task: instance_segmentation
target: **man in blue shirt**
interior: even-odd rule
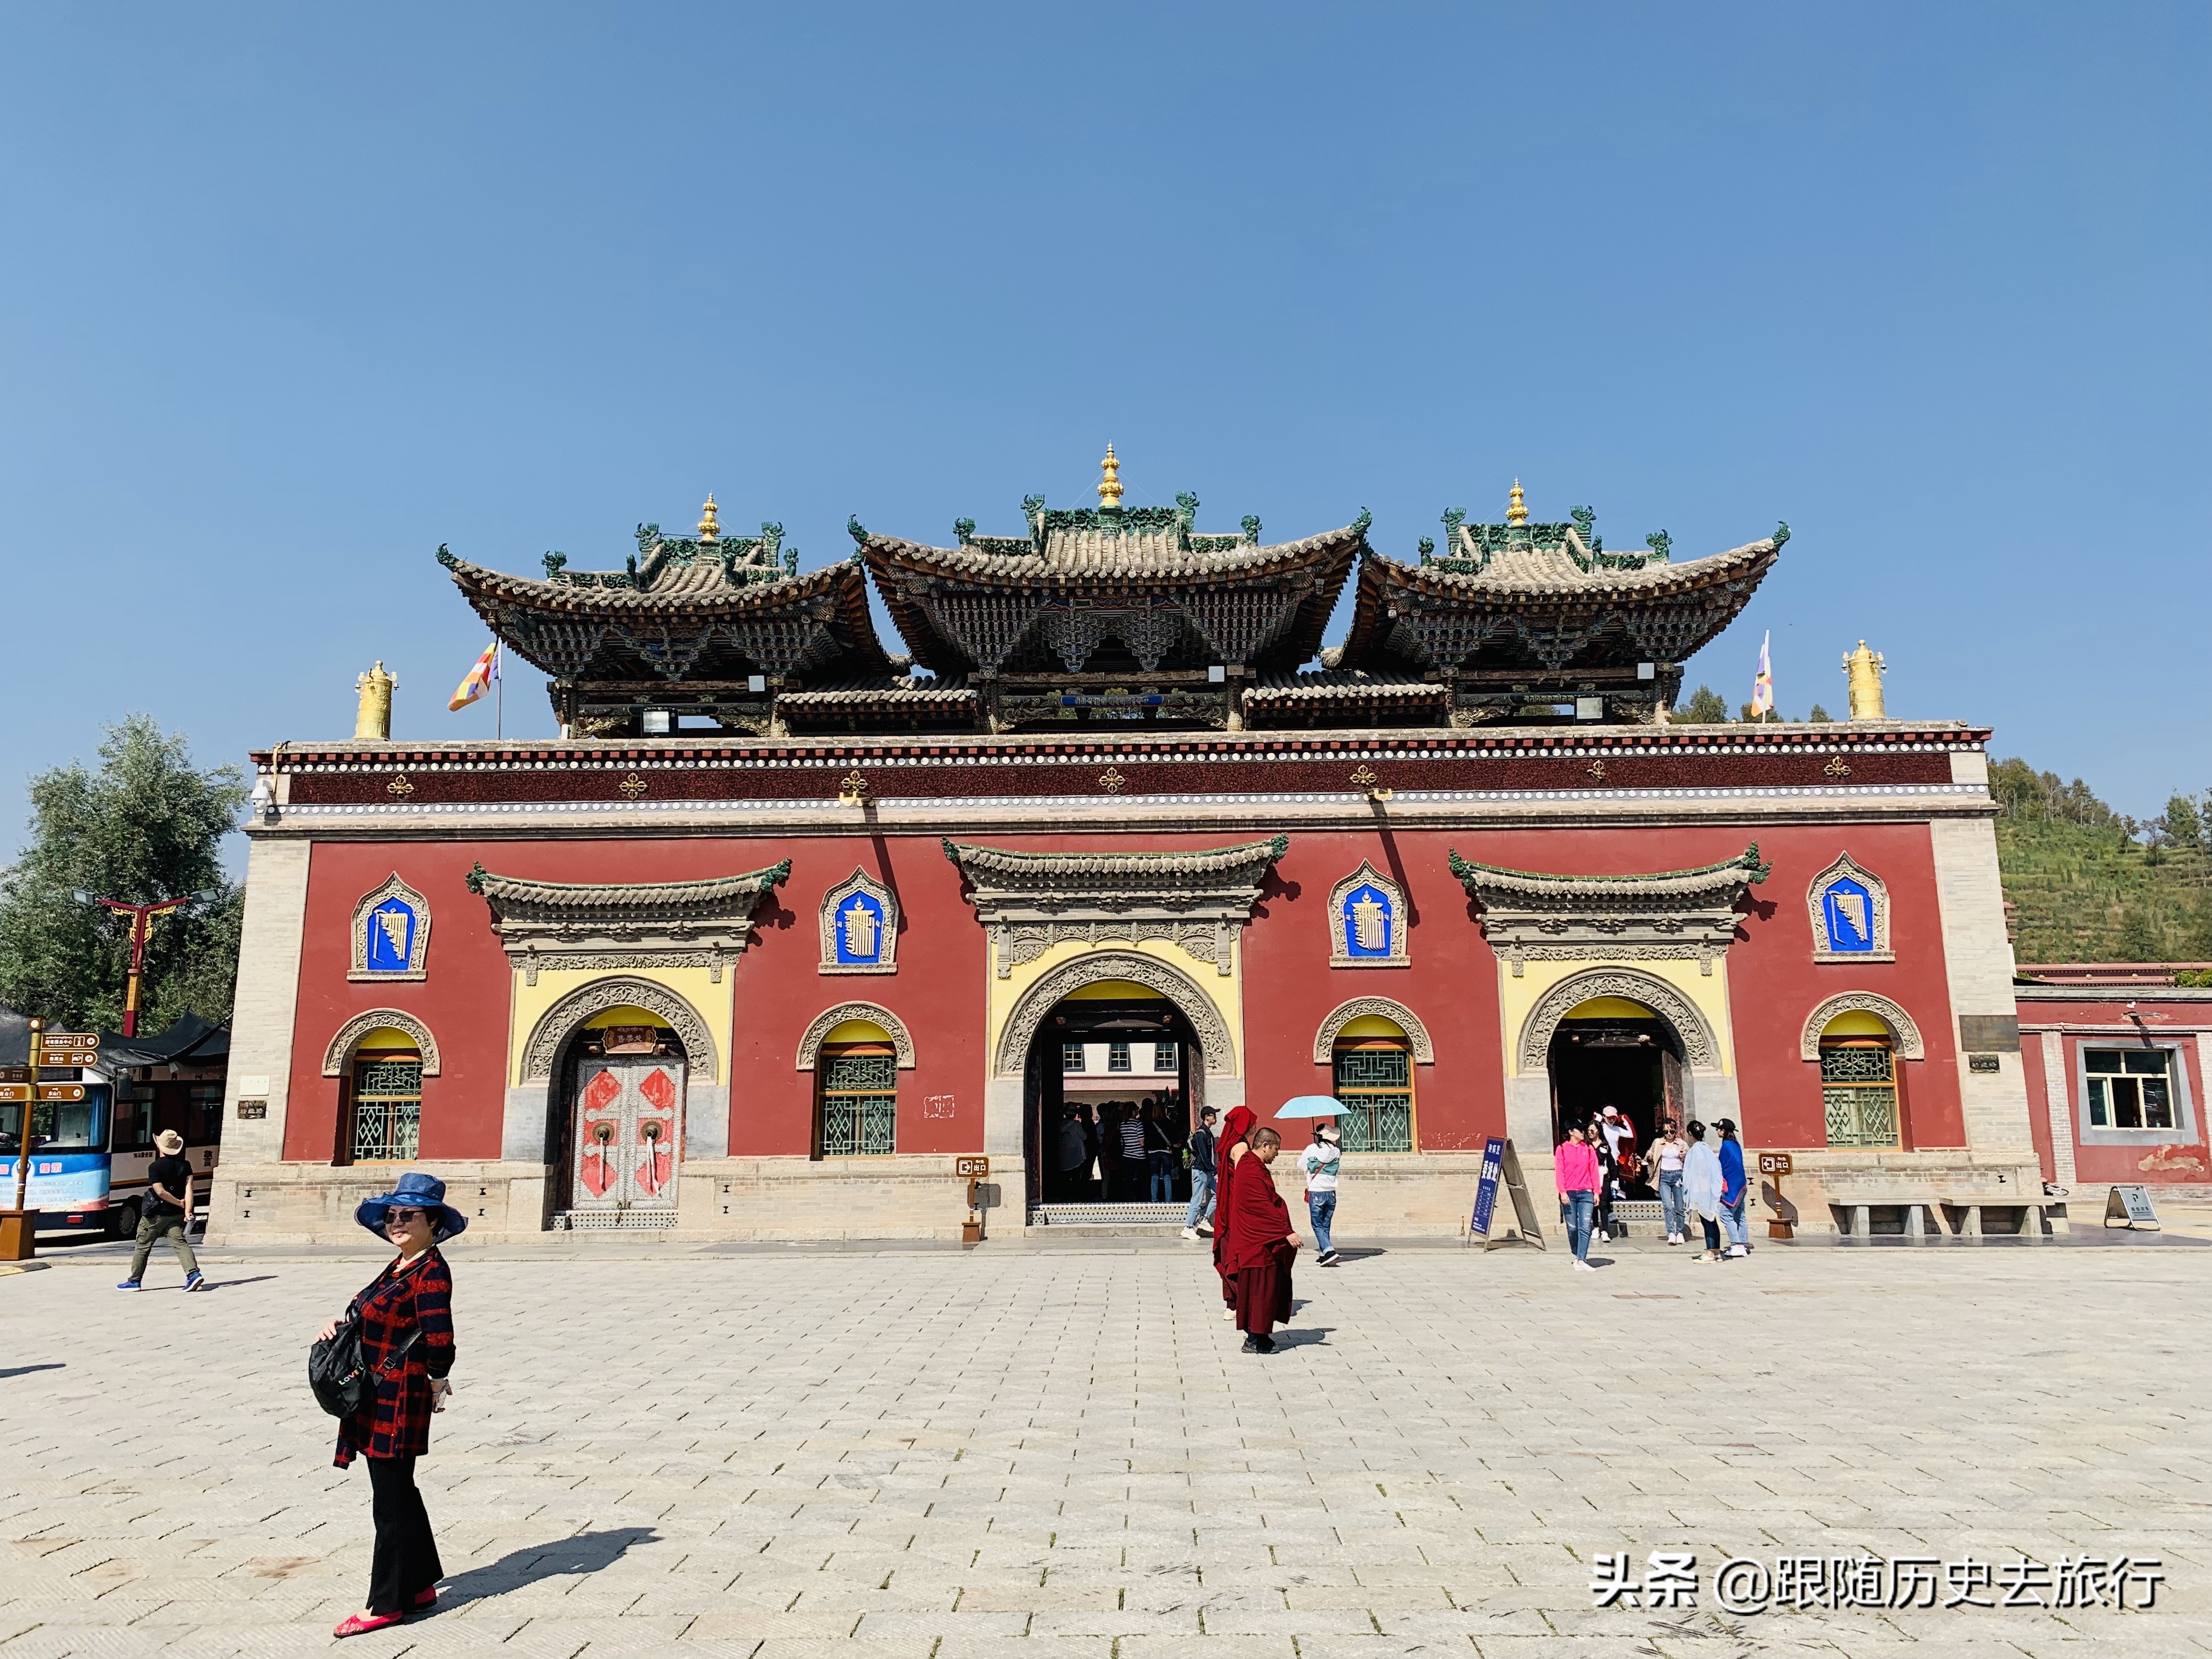
[[[1730,1244],[1724,1253],[1726,1258],[1741,1258],[1750,1254],[1745,1212],[1747,1185],[1743,1154],[1734,1121],[1721,1117],[1714,1125],[1722,1138],[1718,1152],[1722,1171],[1721,1207]]]
[[[1182,1237],[1190,1239],[1211,1236],[1212,1228],[1200,1229],[1200,1223],[1211,1215],[1214,1207],[1216,1135],[1212,1133],[1217,1114],[1212,1108],[1202,1109],[1200,1125],[1188,1141],[1191,1196]]]

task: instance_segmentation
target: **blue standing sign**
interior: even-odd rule
[[[1505,1143],[1500,1137],[1486,1139],[1470,1232],[1486,1238],[1490,1231],[1494,1212]]]

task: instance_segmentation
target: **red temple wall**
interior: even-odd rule
[[[2195,1033],[2212,1024],[2212,1003],[2149,1008],[2145,1024],[2154,1041],[2174,1042],[2181,1062],[2182,1081],[2193,1123],[2193,1134],[2179,1127],[2160,1140],[2121,1145],[2083,1145],[2081,1139],[2080,1050],[2083,1046],[2124,1048],[2137,1042],[2127,1018],[2128,1000],[2124,994],[2111,1000],[2024,1005],[2024,1048],[2036,1050],[2036,1073],[2044,1086],[2030,1094],[2044,1135],[2048,1135],[2048,1097],[2062,1099],[2073,1140],[2076,1179],[2080,1183],[2203,1184],[2212,1173],[2212,1135],[2208,1135],[2204,1074]],[[2043,1076],[2041,1030],[2060,1029],[2063,1074]],[[2067,1027],[2106,1027],[2100,1031],[2079,1033]]]
[[[326,1162],[335,1135],[339,1079],[320,1077],[321,1057],[335,1031],[356,1013],[383,1006],[413,1013],[437,1036],[443,1068],[425,1082],[421,1153],[425,1160],[499,1155],[508,1038],[508,963],[465,877],[477,860],[502,872],[571,883],[696,879],[792,859],[791,878],[757,911],[754,940],[735,968],[736,1031],[729,1033],[732,1155],[806,1155],[811,1149],[814,1078],[793,1066],[799,1035],[823,1009],[847,1000],[881,1003],[908,1027],[918,1064],[900,1075],[900,1151],[947,1153],[981,1148],[988,973],[988,945],[935,836],[318,843],[312,856],[284,1157]],[[1425,1152],[1473,1149],[1505,1128],[1497,962],[1446,860],[1448,848],[1485,862],[1533,870],[1621,875],[1721,861],[1755,838],[1774,868],[1727,960],[1743,1117],[1759,1146],[1816,1148],[1825,1142],[1817,1066],[1798,1058],[1798,1036],[1812,1006],[1839,989],[1872,990],[1899,1002],[1920,1026],[1928,1059],[1899,1064],[1909,1146],[1955,1147],[1965,1141],[1932,857],[1924,825],[1794,826],[1295,833],[1243,937],[1247,1099],[1264,1114],[1289,1096],[1328,1089],[1328,1070],[1311,1060],[1316,1029],[1342,1000],[1374,994],[1406,1003],[1429,1028],[1437,1062],[1415,1068],[1418,1144]],[[1895,963],[1815,964],[1804,896],[1812,878],[1845,849],[1889,884]],[[817,915],[822,895],[858,866],[893,888],[902,909],[895,975],[820,975]],[[394,871],[427,897],[434,917],[427,982],[347,981],[353,906]],[[1330,968],[1328,892],[1364,860],[1406,889],[1412,966],[1394,969]],[[1035,851],[1137,844],[1156,849],[1215,848],[1236,838],[1218,834],[1122,837],[979,835],[991,844]]]

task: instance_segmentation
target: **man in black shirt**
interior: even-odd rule
[[[141,1279],[155,1240],[167,1237],[186,1276],[184,1288],[189,1292],[205,1289],[205,1283],[185,1235],[193,1216],[194,1198],[191,1165],[182,1156],[184,1140],[175,1131],[164,1131],[155,1138],[158,1156],[149,1167],[149,1185],[142,1201],[141,1218],[136,1237],[136,1249],[129,1275],[117,1288],[133,1291],[141,1288]]]
[[[1212,1227],[1200,1227],[1213,1214],[1217,1139],[1213,1130],[1217,1115],[1212,1108],[1201,1109],[1200,1127],[1191,1134],[1188,1143],[1190,1168],[1191,1198],[1182,1237],[1188,1240],[1211,1236]]]

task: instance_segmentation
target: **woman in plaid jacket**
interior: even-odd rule
[[[356,1220],[397,1247],[399,1254],[349,1304],[347,1316],[360,1318],[363,1358],[380,1378],[373,1405],[360,1415],[341,1420],[334,1463],[346,1468],[357,1453],[367,1457],[372,1486],[375,1543],[368,1606],[335,1627],[340,1638],[397,1624],[407,1614],[434,1606],[442,1567],[414,1474],[416,1459],[428,1451],[429,1416],[441,1409],[455,1351],[451,1309],[452,1274],[435,1243],[464,1231],[466,1218],[444,1201],[444,1183],[413,1172],[403,1176],[392,1193],[366,1200],[356,1211]],[[322,1332],[327,1340],[343,1322],[334,1319]]]

